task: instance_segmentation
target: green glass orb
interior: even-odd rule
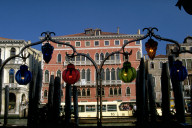
[[[121,80],[125,83],[129,83],[133,81],[136,77],[136,72],[135,68],[131,67],[131,63],[127,61],[128,62],[124,62],[123,67],[123,69],[122,67],[119,73],[119,76]]]

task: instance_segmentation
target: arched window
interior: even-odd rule
[[[86,94],[85,89],[82,89],[82,96],[86,96]]]
[[[116,71],[117,80],[120,80],[119,74],[120,70],[121,69],[117,68]]]
[[[112,68],[111,73],[111,80],[115,80],[115,70],[116,69]]]
[[[10,55],[11,56],[17,55],[16,54],[16,49],[15,48],[11,48]],[[14,62],[15,60],[15,58],[11,59],[11,62]]]
[[[114,60],[115,56],[114,58],[114,54],[110,56],[111,60]]]
[[[1,58],[1,48],[0,50],[0,60]]]
[[[61,93],[61,97],[63,97],[63,90],[61,90],[60,93]]]
[[[118,92],[119,95],[121,95],[121,87],[119,87]]]
[[[85,79],[85,70],[83,68],[82,72],[81,79]]]
[[[10,110],[11,109],[15,109],[16,107],[16,95],[13,93],[9,93],[9,106],[11,106]]]
[[[46,90],[44,90],[44,98],[47,98],[48,94],[48,91]]]
[[[90,89],[88,87],[87,92],[87,96],[90,96]]]
[[[117,95],[117,88],[114,88],[114,95]]]
[[[110,95],[113,95],[113,90],[114,89],[110,88]]]
[[[109,54],[108,51],[105,55],[106,58]],[[110,58],[109,56],[108,61]]]
[[[88,55],[90,57],[89,53],[87,53],[87,57]],[[90,60],[86,58],[86,61],[88,61]]]
[[[76,56],[76,61],[80,61],[80,56]]]
[[[150,62],[150,69],[154,69],[154,62]]]
[[[104,69],[102,69],[101,72],[101,79],[104,80],[105,80],[105,76]]]
[[[78,89],[77,88],[78,96],[81,96],[81,91],[82,90]]]
[[[85,57],[83,56],[81,56],[81,61],[85,61]]]
[[[99,54],[97,52],[95,55],[95,60],[99,60]]]
[[[9,72],[9,83],[14,83],[14,73],[15,73],[14,69],[10,69]]]
[[[106,70],[106,80],[110,80],[110,72],[108,68]]]
[[[116,54],[116,60],[120,60],[120,54]]]
[[[61,63],[61,54],[58,54],[57,58],[57,62],[60,63]]]
[[[103,87],[102,90],[102,95],[105,95],[105,91]]]
[[[49,71],[47,69],[45,72],[45,83],[48,83],[49,81]]]
[[[90,69],[87,69],[87,81],[90,81],[90,77],[91,73],[90,75]]]
[[[60,77],[61,80],[61,71],[59,69],[57,72],[57,77]]]
[[[129,96],[130,96],[130,88],[128,86],[126,89],[126,95]]]
[[[100,60],[104,60],[104,54],[102,52],[100,55]]]
[[[141,57],[141,52],[139,51],[137,51],[137,59],[140,59]]]

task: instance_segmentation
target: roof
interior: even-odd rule
[[[163,55],[159,54],[161,55],[156,55],[155,58],[168,58],[168,56],[167,55]]]
[[[79,33],[77,34],[68,35],[60,36],[54,36],[57,37],[71,37],[84,36],[93,36],[93,34]],[[101,32],[101,35],[127,35],[125,34],[121,34],[109,32]]]
[[[0,37],[0,40],[14,40],[12,39],[11,39]]]

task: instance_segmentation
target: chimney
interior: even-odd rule
[[[117,27],[117,34],[119,34],[119,27]]]
[[[140,34],[140,30],[139,28],[137,34],[141,35]]]

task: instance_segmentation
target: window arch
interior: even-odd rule
[[[95,60],[99,60],[99,54],[97,52],[95,55]]]
[[[104,54],[102,52],[100,55],[100,60],[104,60]]]
[[[109,54],[108,51],[105,55],[106,58]],[[108,61],[110,58],[109,56]]]
[[[117,95],[117,88],[114,88],[114,95]]]
[[[116,60],[120,60],[120,54],[118,54],[120,53],[116,54]]]
[[[118,67],[116,70],[116,74],[117,78],[116,76],[117,80],[120,80],[119,74],[120,70]]]
[[[91,73],[90,74],[90,69],[87,69],[87,81],[90,81],[90,77]]]
[[[126,95],[130,96],[130,87],[127,87],[126,90]]]
[[[110,80],[110,72],[108,68],[106,70],[106,80]]]
[[[47,69],[45,72],[45,82],[48,83],[49,81],[49,71]]]
[[[57,72],[57,77],[60,77],[61,79],[61,71],[59,69]]]
[[[9,72],[9,83],[14,83],[14,73],[15,73],[14,69],[10,69]]]
[[[82,90],[82,96],[86,96],[86,93],[84,87]]]
[[[104,80],[105,80],[105,76],[104,69],[102,67],[101,74],[101,79]]]
[[[57,58],[57,62],[60,63],[61,63],[61,54],[58,54]]]
[[[113,67],[111,70],[111,80],[115,80],[115,69]]]
[[[103,87],[102,90],[102,95],[105,95],[105,91]]]
[[[47,98],[48,94],[48,91],[46,90],[44,90],[44,98]]]
[[[90,96],[90,89],[88,87],[87,92],[87,96]]]
[[[17,55],[16,54],[16,49],[15,48],[11,48],[10,55],[11,56]],[[15,60],[15,58],[13,58],[12,57],[11,62],[14,62]]]
[[[82,75],[81,74],[81,79],[85,79],[85,69],[83,69],[81,73]]]
[[[136,55],[137,53],[137,59],[140,59],[141,57],[141,52],[139,51],[137,51]]]
[[[111,87],[109,93],[110,91],[110,95],[113,95],[113,89]]]
[[[77,88],[78,96],[81,96],[81,91],[82,90],[78,89]]]
[[[119,95],[121,95],[121,87],[119,87],[118,92]]]
[[[150,69],[154,69],[154,62],[150,62]]]

